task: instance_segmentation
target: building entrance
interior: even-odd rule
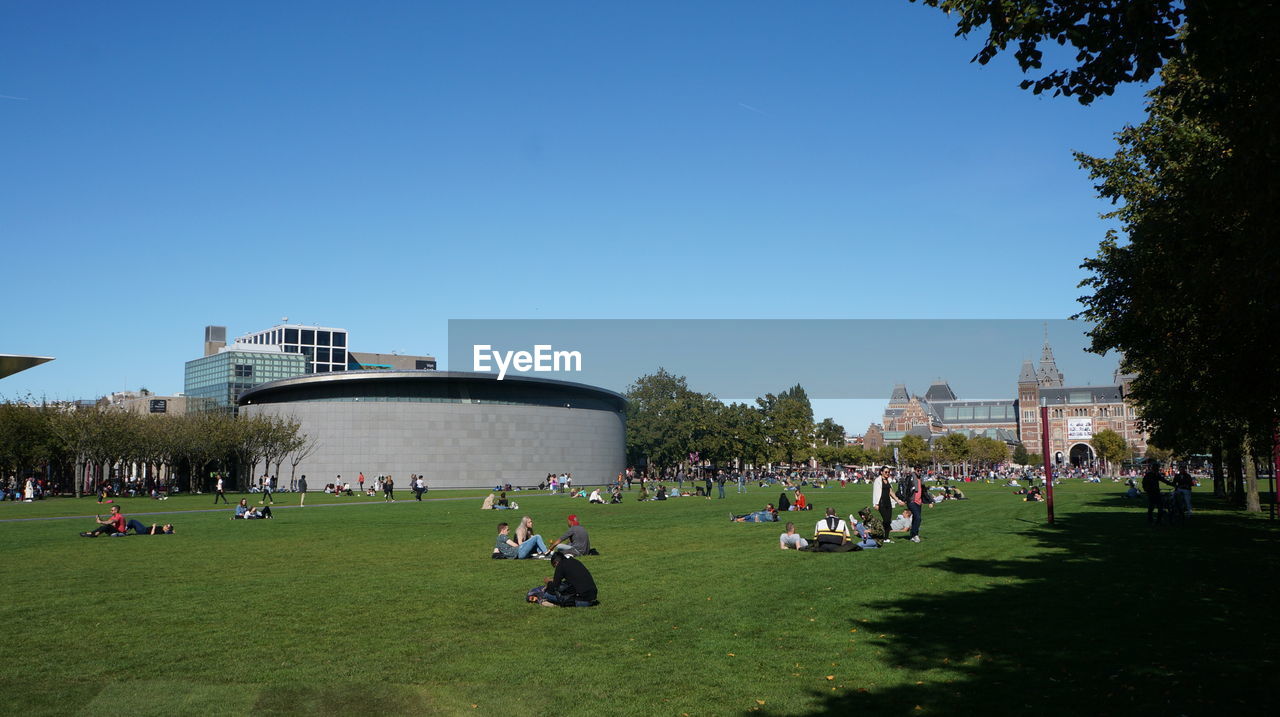
[[[1092,447],[1086,443],[1078,443],[1071,447],[1069,454],[1070,463],[1074,466],[1079,467],[1089,466],[1093,464],[1095,459]]]

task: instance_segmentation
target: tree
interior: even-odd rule
[[[627,452],[633,462],[644,461],[652,474],[664,468],[675,466],[687,460],[688,453],[706,448],[702,443],[710,434],[715,409],[711,405],[713,397],[696,393],[689,389],[685,378],[672,375],[661,368],[654,374],[641,376],[627,390]]]
[[[970,440],[970,455],[974,461],[986,466],[993,466],[1001,464],[1009,460],[1010,454],[1008,445],[1003,441],[985,436],[977,436]]]
[[[837,446],[843,446],[845,443],[845,437],[846,433],[844,427],[837,423],[831,418],[825,418],[815,426],[815,437],[817,441],[822,444]]]
[[[923,466],[929,462],[930,456],[929,446],[922,437],[914,434],[909,434],[903,437],[899,445],[899,458],[902,463],[915,467]]]
[[[970,454],[970,440],[964,433],[952,432],[941,437],[937,443],[940,459],[954,467],[967,459]]]
[[[1136,375],[1130,396],[1154,440],[1175,449],[1227,455],[1228,493],[1239,503],[1258,504],[1240,474],[1245,443],[1264,456],[1276,424],[1280,393],[1280,358],[1266,329],[1280,319],[1280,289],[1272,279],[1280,270],[1280,182],[1280,135],[1272,126],[1280,111],[1280,94],[1271,86],[1280,69],[1274,34],[1260,29],[1280,26],[1280,1],[1212,2],[1205,0],[1151,0],[1124,3],[1103,0],[923,0],[956,15],[959,35],[985,27],[989,37],[974,60],[984,64],[1015,43],[1015,57],[1024,72],[1043,69],[1039,42],[1069,44],[1077,50],[1075,64],[1023,82],[1023,87],[1075,96],[1085,105],[1124,82],[1145,81],[1159,71],[1162,84],[1148,93],[1147,121],[1119,132],[1117,155],[1106,159],[1077,155],[1096,181],[1100,196],[1116,203],[1120,230],[1108,232],[1096,256],[1083,264],[1092,275],[1081,284],[1091,290],[1080,317],[1094,321],[1091,351],[1121,353],[1125,370]]]
[[[770,460],[783,460],[794,463],[811,457],[814,440],[814,427],[812,406],[803,387],[798,384],[776,395],[770,393],[756,401],[763,414],[765,434],[771,447]]]
[[[1032,464],[1030,456],[1024,445],[1018,444],[1014,449],[1012,455],[1012,461],[1017,464],[1025,466]]]
[[[1124,460],[1128,456],[1129,448],[1123,437],[1111,429],[1105,429],[1095,433],[1090,442],[1098,457],[1107,463],[1109,471],[1113,464]]]

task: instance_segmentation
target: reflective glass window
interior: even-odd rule
[[[285,343],[299,343],[298,329],[284,329],[284,335]]]
[[[337,347],[346,347],[346,332],[333,332],[332,341],[332,346]]]
[[[331,346],[331,332],[327,331],[318,331],[316,343],[321,346]]]

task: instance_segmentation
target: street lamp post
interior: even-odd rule
[[[1054,506],[1052,462],[1050,456],[1049,425],[1049,410],[1046,399],[1041,399],[1040,415],[1042,454],[1044,463],[1047,511],[1047,520],[1049,524],[1054,524]]]

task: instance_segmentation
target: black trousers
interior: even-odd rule
[[[892,521],[892,507],[891,503],[883,503],[878,507],[878,511],[882,519],[884,530],[884,538],[887,539],[890,537],[890,529]]]

